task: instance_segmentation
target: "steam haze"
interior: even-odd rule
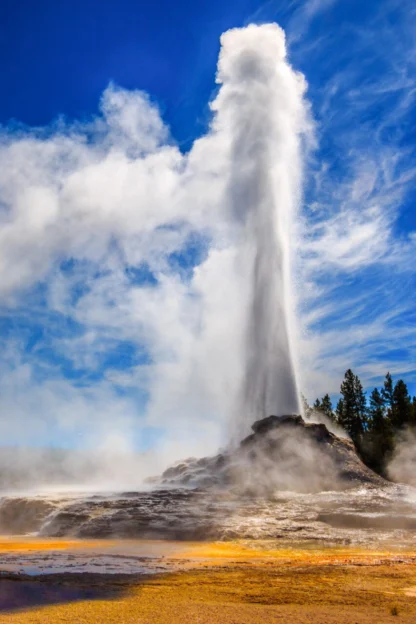
[[[289,250],[295,248],[294,218],[299,200],[301,179],[300,136],[309,130],[303,97],[306,82],[287,64],[284,33],[275,23],[228,31],[222,36],[217,78],[220,88],[211,106],[213,114],[209,131],[184,154],[174,143],[158,109],[147,94],[110,85],[102,96],[99,115],[90,121],[70,123],[61,119],[48,129],[4,129],[0,149],[0,283],[3,317],[25,328],[17,337],[10,322],[0,369],[1,439],[13,445],[103,449],[104,475],[107,448],[129,457],[138,449],[147,450],[153,461],[138,462],[134,477],[138,481],[178,457],[210,453],[228,440],[231,425],[240,438],[258,415],[299,411],[294,349]]]
[[[305,83],[302,76],[295,73],[287,63],[284,34],[275,24],[261,27],[251,26],[244,30],[234,30],[223,35],[218,78],[223,85],[213,107],[218,113],[216,122],[220,127],[229,128],[231,148],[229,192],[232,213],[238,233],[237,250],[237,265],[242,273],[243,289],[247,288],[245,307],[249,315],[244,321],[245,331],[243,387],[236,423],[241,425],[242,416],[248,426],[257,418],[272,414],[299,413],[299,406],[293,340],[290,324],[294,317],[290,267],[291,253],[296,246],[294,219],[300,196],[301,176],[300,135],[307,129],[307,116],[303,98]]]

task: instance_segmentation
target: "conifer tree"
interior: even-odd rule
[[[332,403],[329,394],[327,394],[322,398],[321,403],[321,410],[329,420],[335,420],[335,416],[334,416]]]
[[[345,374],[341,387],[341,395],[334,412],[329,393],[320,399],[316,399],[312,409],[303,398],[309,416],[315,408],[339,424],[347,431],[356,445],[357,451],[366,464],[381,475],[386,476],[386,467],[394,451],[396,435],[405,427],[416,427],[416,398],[409,395],[408,388],[403,380],[399,380],[394,384],[391,374],[387,372],[382,388],[374,388],[370,395],[368,408],[364,390],[360,380],[349,368]]]
[[[411,419],[411,401],[407,386],[403,380],[398,380],[394,387],[393,394],[393,399],[392,412],[390,418],[392,424],[395,429],[401,429],[410,423]]]
[[[391,374],[388,372],[385,379],[383,389],[382,387],[381,394],[384,400],[384,404],[387,408],[389,416],[390,415],[393,407],[393,382]]]
[[[357,429],[358,433],[362,433],[363,430],[367,429],[367,405],[366,396],[362,384],[357,375],[354,375],[354,388],[356,407],[356,413]]]
[[[383,398],[381,394],[377,388],[374,388],[370,396],[369,419],[369,430],[376,433],[382,433],[385,428],[385,403]]]
[[[363,433],[366,425],[366,400],[362,385],[358,377],[353,373],[351,369],[348,369],[345,374],[344,380],[341,385],[342,404],[339,415],[337,408],[338,422],[348,432],[354,442],[358,443],[360,437]]]
[[[341,425],[342,419],[343,419],[344,403],[342,399],[339,399],[337,403],[336,410],[335,409],[336,422]]]
[[[370,396],[368,415],[368,430],[361,441],[360,453],[363,461],[375,471],[385,476],[386,458],[390,457],[393,449],[393,434],[390,421],[386,416],[387,411],[385,405],[385,400],[378,389],[375,387]]]
[[[333,411],[333,406],[329,394],[327,394],[321,399],[316,399],[313,405],[313,409],[320,412],[326,416],[329,420],[336,421],[336,416]]]

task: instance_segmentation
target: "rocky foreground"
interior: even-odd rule
[[[334,435],[322,424],[305,423],[300,416],[269,417],[253,423],[253,433],[242,441],[238,447],[208,458],[185,460],[168,469],[144,490],[100,495],[5,497],[0,502],[0,533],[36,533],[47,536],[73,536],[85,538],[147,538],[183,540],[210,540],[244,538],[319,540],[347,543],[404,537],[411,539],[416,531],[416,496],[411,488],[390,484],[367,468],[358,457],[351,441]]]

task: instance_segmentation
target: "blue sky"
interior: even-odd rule
[[[98,426],[116,438],[121,431],[141,449],[173,438],[180,449],[184,431],[195,430],[194,440],[204,438],[216,445],[222,436],[221,380],[212,378],[217,356],[209,361],[206,352],[217,334],[213,329],[196,345],[191,338],[206,322],[190,283],[198,279],[212,246],[212,233],[205,221],[179,208],[172,219],[169,195],[175,187],[170,175],[183,155],[208,132],[211,116],[209,105],[216,92],[215,77],[221,34],[230,28],[276,20],[286,32],[290,64],[306,78],[314,138],[305,156],[305,186],[295,253],[299,317],[299,344],[302,387],[311,400],[328,390],[335,395],[345,368],[353,367],[369,390],[389,369],[397,379],[401,375],[416,393],[415,275],[413,266],[416,248],[415,174],[416,12],[410,0],[279,0],[261,3],[252,0],[219,2],[104,0],[98,4],[92,0],[18,1],[0,5],[1,123],[3,127],[0,196],[3,255],[0,259],[1,309],[0,399],[2,439],[6,442],[64,446],[91,446]],[[119,151],[133,161],[149,148],[156,153],[148,170],[161,172],[149,181],[151,189],[146,197],[146,227],[131,234],[134,189],[128,175],[105,185],[122,170]],[[55,226],[55,192],[65,186],[65,195],[59,199],[61,226]],[[211,189],[195,190],[191,202],[204,204]],[[129,135],[133,118],[140,126],[134,143]],[[137,114],[137,89],[148,96]],[[74,226],[66,211],[79,216]],[[146,175],[138,168],[134,176]]]

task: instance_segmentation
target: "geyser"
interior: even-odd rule
[[[176,146],[149,96],[110,85],[103,94],[100,114],[94,122],[56,125],[44,132],[10,133],[0,147],[1,191],[8,217],[1,225],[0,266],[0,292],[13,303],[7,313],[27,318],[26,297],[39,282],[46,288],[45,304],[55,318],[57,311],[72,323],[55,322],[31,353],[27,366],[19,328],[10,337],[10,355],[3,357],[0,398],[4,411],[13,415],[4,422],[3,439],[30,445],[32,440],[75,441],[98,450],[97,470],[86,469],[80,453],[64,460],[72,481],[124,486],[158,472],[177,457],[214,452],[225,439],[223,430],[231,415],[239,415],[234,434],[240,442],[254,421],[266,416],[299,413],[294,347],[291,258],[297,242],[293,233],[301,186],[302,138],[309,128],[304,81],[287,63],[284,33],[275,23],[230,30],[222,36],[217,76],[219,90],[212,104],[213,117],[210,129],[185,154]],[[82,384],[68,375],[66,366],[56,366],[38,382],[36,370],[43,370],[49,348],[60,359],[63,353],[86,378]],[[137,470],[133,449],[143,430],[143,445],[147,444],[147,427],[161,432]],[[42,327],[48,317],[36,298],[33,304],[33,327]],[[31,478],[36,472],[23,452],[20,464]],[[111,462],[108,449],[132,458]],[[132,356],[118,358],[126,349]]]
[[[216,124],[229,132],[230,168],[228,189],[232,218],[238,229],[238,262],[244,283],[247,314],[245,321],[244,370],[237,412],[240,435],[242,423],[245,429],[257,418],[271,414],[299,413],[300,409],[291,323],[294,314],[291,287],[291,254],[293,250],[293,225],[301,187],[301,149],[302,135],[307,129],[307,108],[304,101],[305,81],[287,62],[284,33],[275,23],[227,31],[221,38],[222,47],[219,60],[217,80],[222,86],[212,108],[217,111]]]

